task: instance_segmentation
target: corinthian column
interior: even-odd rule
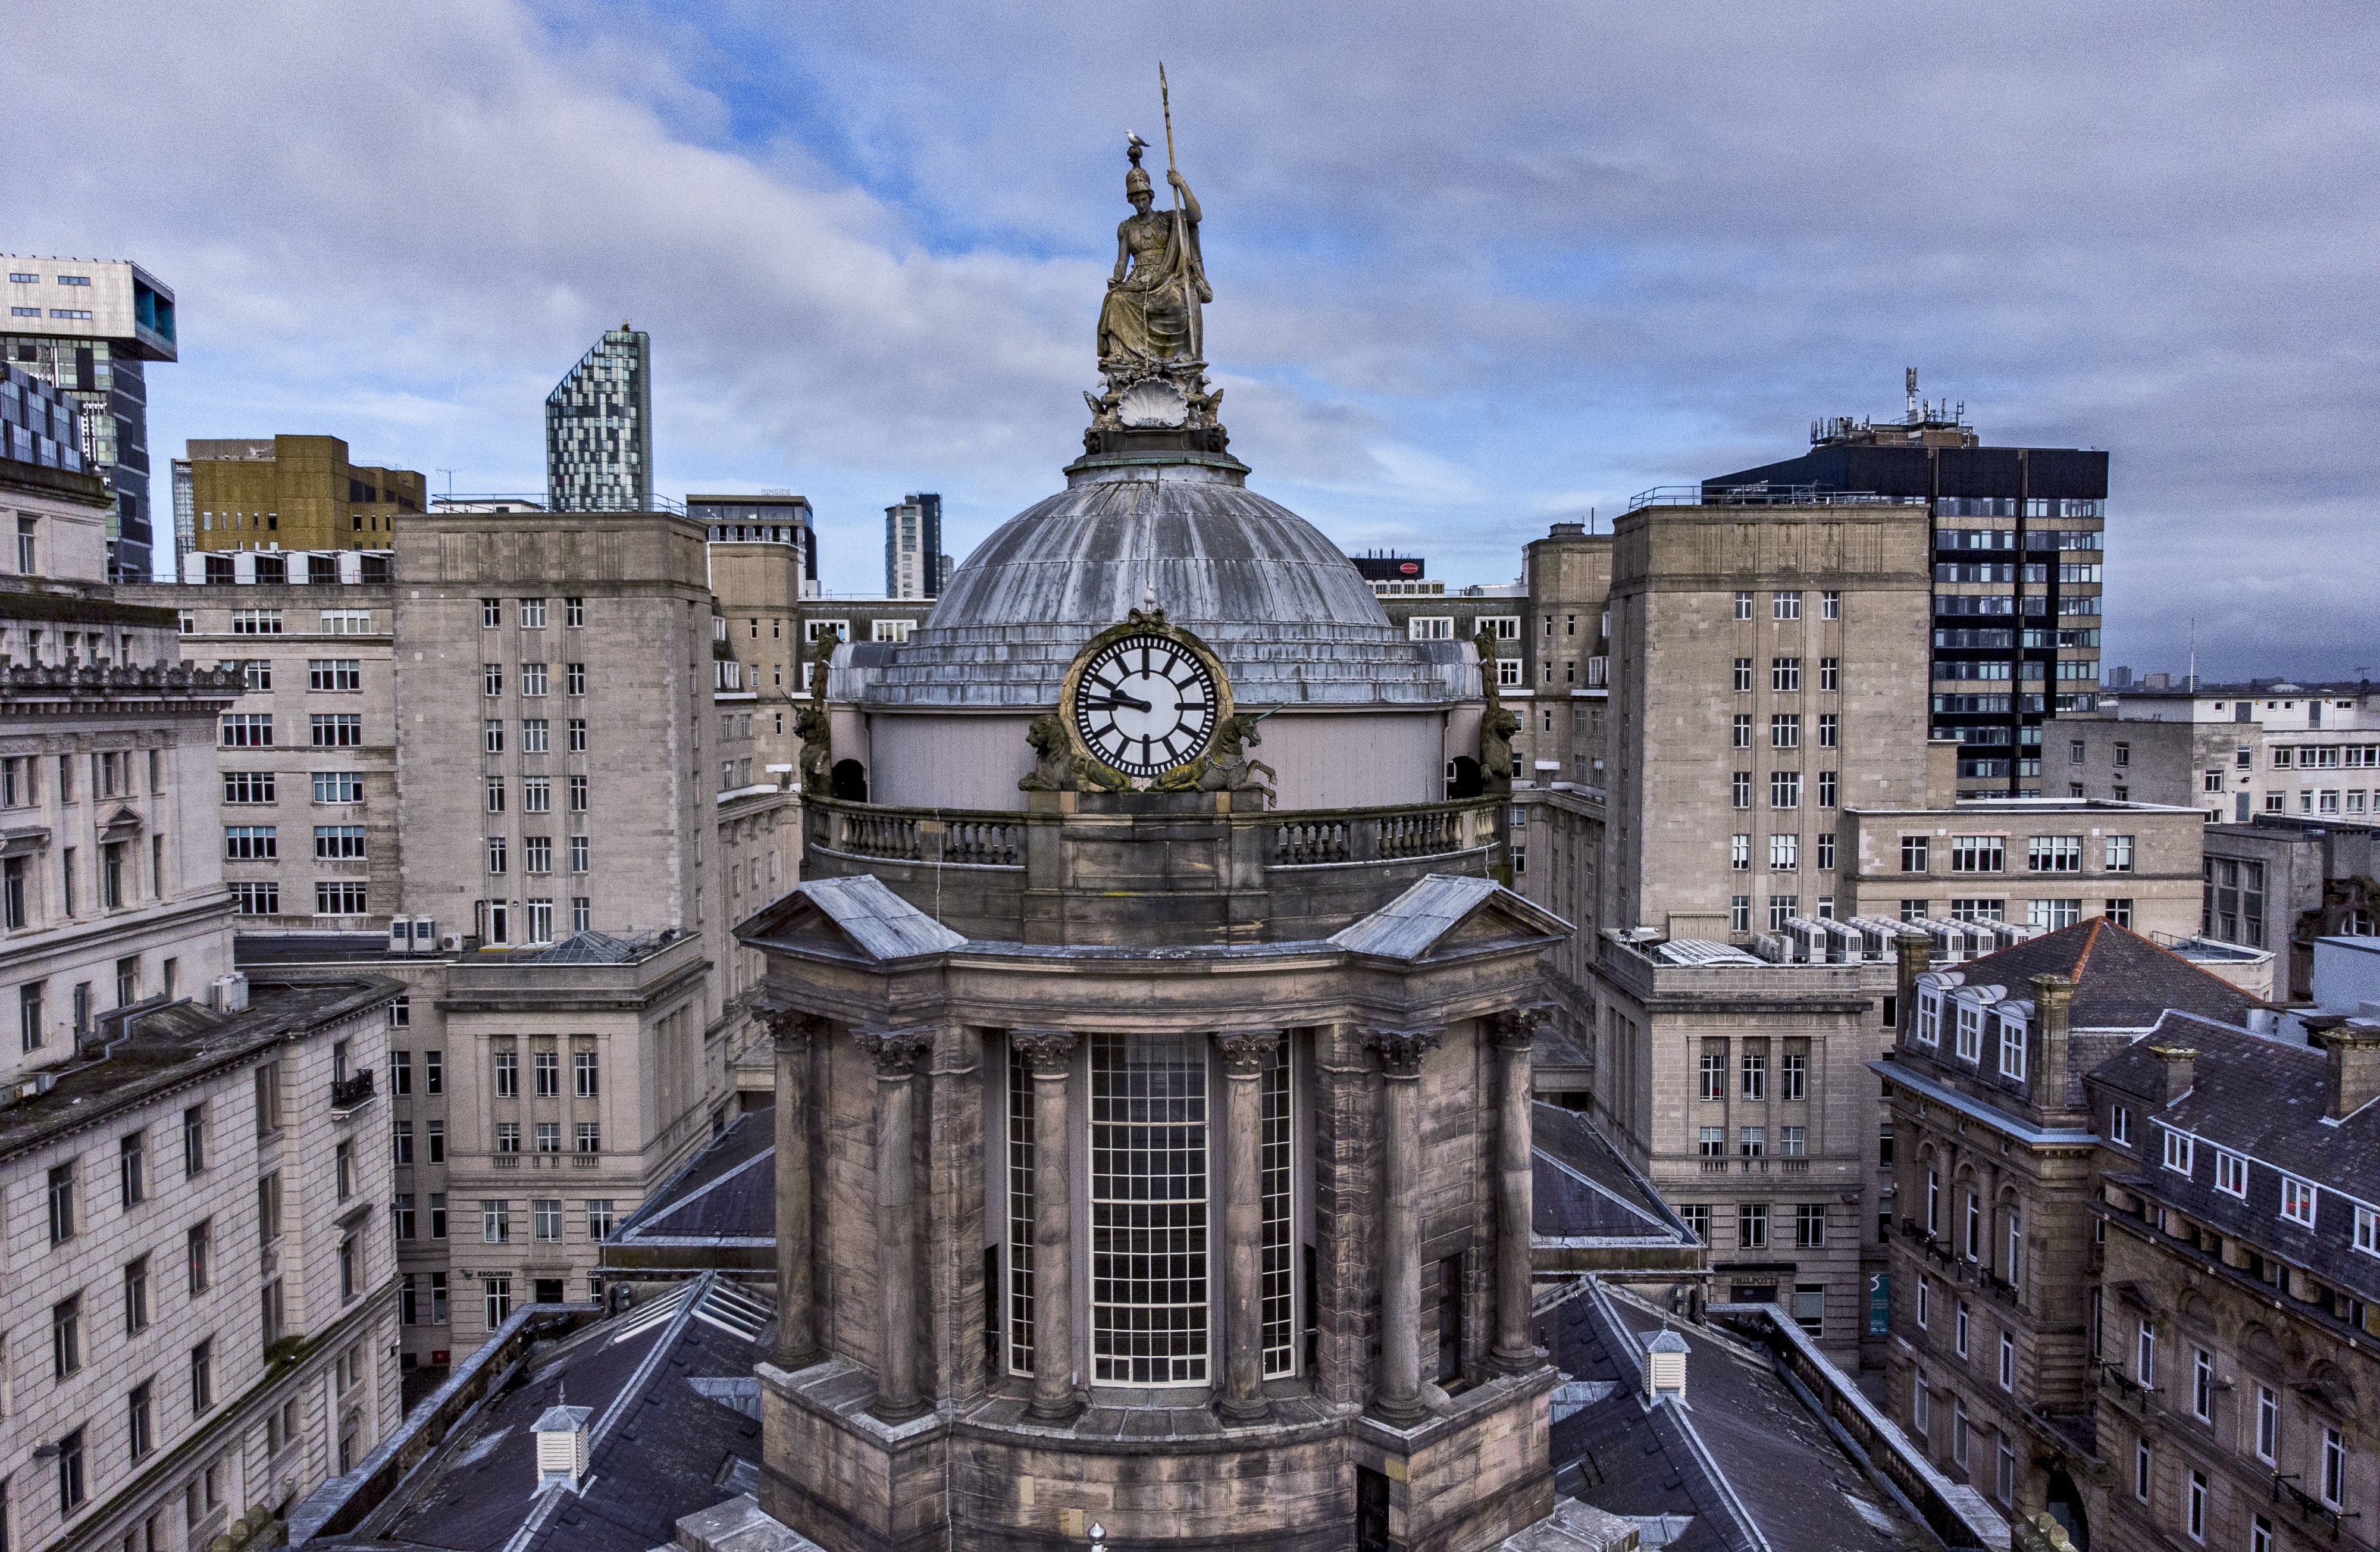
[[[769,1015],[776,1062],[775,1140],[778,1311],[777,1366],[790,1372],[809,1366],[825,1357],[816,1329],[811,1174],[808,1130],[809,1104],[808,1077],[813,1038],[827,1030],[827,1021],[807,1014],[782,1011]]]
[[[1262,1392],[1263,1363],[1261,1246],[1263,1222],[1261,1074],[1264,1058],[1279,1045],[1278,1030],[1228,1032],[1216,1037],[1226,1082],[1223,1142],[1226,1160],[1225,1250],[1226,1386],[1216,1408],[1228,1422],[1249,1424],[1261,1420],[1269,1410]]]
[[[1079,1412],[1073,1381],[1075,1292],[1071,1252],[1072,1206],[1069,1190],[1069,1084],[1076,1037],[1062,1031],[1024,1030],[1011,1032],[1010,1043],[1024,1058],[1033,1084],[1034,1205],[1033,1278],[1033,1383],[1029,1414],[1039,1421],[1063,1423]]]
[[[869,1410],[883,1422],[899,1423],[919,1416],[929,1409],[918,1386],[917,1359],[917,1287],[914,1195],[914,1070],[917,1061],[931,1048],[931,1037],[922,1032],[862,1032],[856,1037],[876,1061],[876,1204],[879,1215],[879,1295],[883,1328],[878,1369],[878,1396]]]
[[[1531,1049],[1535,1031],[1551,1012],[1550,1005],[1535,1005],[1491,1014],[1488,1025],[1498,1051],[1500,1076],[1498,1151],[1496,1320],[1491,1360],[1500,1370],[1517,1372],[1536,1366],[1538,1358],[1530,1329],[1532,1279],[1533,1182],[1531,1093]]]
[[[1426,1055],[1441,1042],[1438,1030],[1369,1031],[1366,1042],[1376,1049],[1385,1076],[1381,1101],[1383,1233],[1381,1292],[1382,1361],[1379,1387],[1371,1410],[1381,1419],[1402,1428],[1428,1414],[1420,1394],[1419,1300],[1421,1288],[1419,1076]]]

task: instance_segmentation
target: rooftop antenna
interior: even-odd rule
[[[2198,686],[2198,678],[2195,668],[2195,616],[2190,618],[2188,687],[2194,692]]]
[[[1906,422],[1912,425],[1919,424],[1920,409],[1918,396],[1918,370],[1913,366],[1905,369]]]

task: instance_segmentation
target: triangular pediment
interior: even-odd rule
[[[1409,963],[1535,942],[1550,943],[1568,939],[1574,930],[1571,924],[1490,879],[1434,873],[1418,881],[1393,901],[1334,935],[1330,941],[1352,952]]]
[[[807,881],[735,928],[737,940],[751,947],[884,962],[944,952],[963,945],[967,940],[903,899],[872,875]]]

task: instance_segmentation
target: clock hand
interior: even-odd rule
[[[1153,707],[1148,702],[1123,695],[1120,692],[1111,692],[1110,698],[1088,703],[1094,709],[1111,709],[1121,707],[1146,712],[1153,711]]]

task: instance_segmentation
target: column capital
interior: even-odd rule
[[[1277,1029],[1245,1030],[1220,1030],[1212,1038],[1220,1054],[1227,1077],[1245,1079],[1259,1075],[1265,1056],[1279,1047],[1281,1033]]]
[[[1010,1047],[1023,1056],[1029,1072],[1036,1077],[1066,1075],[1071,1070],[1072,1056],[1079,1040],[1072,1031],[1027,1028],[1009,1030]]]
[[[1367,1027],[1361,1032],[1365,1045],[1375,1052],[1384,1073],[1390,1080],[1417,1078],[1426,1056],[1442,1043],[1443,1030],[1437,1027],[1407,1029]]]
[[[906,1078],[913,1075],[917,1061],[930,1050],[934,1038],[929,1032],[919,1030],[856,1030],[853,1037],[862,1049],[874,1059],[880,1079]]]
[[[1556,1005],[1550,1002],[1540,1002],[1495,1012],[1488,1015],[1488,1032],[1499,1047],[1525,1049],[1530,1047],[1538,1030],[1549,1025],[1556,1012]]]
[[[774,1043],[779,1049],[798,1049],[815,1039],[824,1037],[831,1026],[830,1022],[822,1016],[801,1010],[787,1008],[772,1008],[762,1011],[762,1016]]]

